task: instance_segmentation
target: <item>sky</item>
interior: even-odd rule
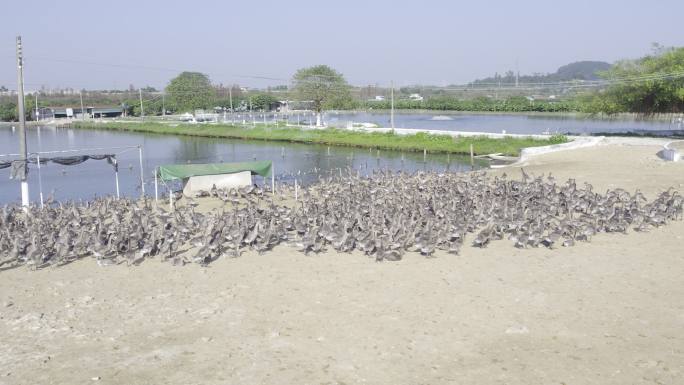
[[[251,87],[287,84],[297,69],[319,64],[327,64],[342,73],[352,85],[460,84],[518,68],[521,74],[554,72],[559,66],[580,60],[613,61],[639,57],[649,53],[653,41],[668,46],[684,46],[684,0],[596,0],[438,1],[434,0],[388,1],[302,1],[298,0],[276,1],[168,1],[120,0],[113,2],[70,0],[41,1],[9,0],[3,6],[3,16],[0,25],[0,85],[16,89],[15,37],[21,34],[24,47],[26,89],[51,88],[120,89],[147,86],[162,88],[178,73],[185,70],[207,73],[214,83],[235,84]]]

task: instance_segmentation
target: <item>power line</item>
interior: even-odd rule
[[[105,63],[70,59],[36,57],[30,57],[31,60],[68,63],[91,65],[117,68],[140,69],[153,71],[174,72],[187,72],[187,70],[161,67],[132,64]],[[247,78],[263,80],[268,80],[287,81],[287,79],[278,78],[260,75],[227,74],[217,74],[225,76],[240,78]]]
[[[606,79],[592,80],[577,80],[550,82],[532,82],[524,83],[518,82],[517,87],[512,83],[495,83],[472,82],[465,84],[442,87],[425,85],[412,85],[424,90],[459,91],[530,91],[548,88],[555,88],[576,89],[602,87],[618,84],[629,84],[647,81],[674,79],[684,77],[684,71],[649,74],[634,76],[614,77]],[[146,66],[130,64],[101,63],[76,60],[33,57],[34,60],[42,60],[104,66],[111,67],[166,71],[182,72],[181,70],[161,67]],[[287,79],[254,75],[231,75],[245,78],[262,79],[284,81],[292,85],[305,84],[319,84],[322,78],[337,78],[337,75],[313,75],[311,79]],[[193,90],[194,84],[179,93],[189,94],[206,90],[197,83],[197,91]],[[363,89],[368,85],[348,85],[349,88]],[[24,83],[28,85],[45,85],[37,83]]]

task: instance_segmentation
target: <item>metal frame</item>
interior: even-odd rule
[[[142,145],[137,145],[133,146],[104,147],[86,148],[64,150],[44,151],[32,152],[28,154],[29,157],[35,155],[37,159],[38,180],[39,188],[40,206],[44,206],[40,160],[40,155],[67,153],[86,152],[110,150],[127,150],[138,149],[139,155],[140,177],[141,194],[143,198],[145,194],[144,179],[143,158],[143,152]],[[118,159],[115,159],[116,164],[115,173],[115,188],[117,200],[120,198],[119,180],[118,171]],[[14,154],[0,154],[0,157],[14,157],[22,155],[20,154]],[[127,151],[122,151],[113,153],[117,155]]]

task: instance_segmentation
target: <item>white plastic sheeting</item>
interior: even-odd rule
[[[220,189],[227,189],[247,186],[252,184],[252,179],[250,171],[237,172],[239,173],[225,174],[197,176],[190,177],[184,180],[183,194],[191,196],[200,191],[210,191],[215,186]]]

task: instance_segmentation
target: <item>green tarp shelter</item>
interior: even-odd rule
[[[250,171],[252,175],[260,175],[264,177],[268,177],[272,175],[272,161],[254,161],[252,162],[226,163],[198,164],[184,164],[159,166],[158,170],[158,174],[162,181],[166,181],[189,178],[195,176],[227,174]]]

